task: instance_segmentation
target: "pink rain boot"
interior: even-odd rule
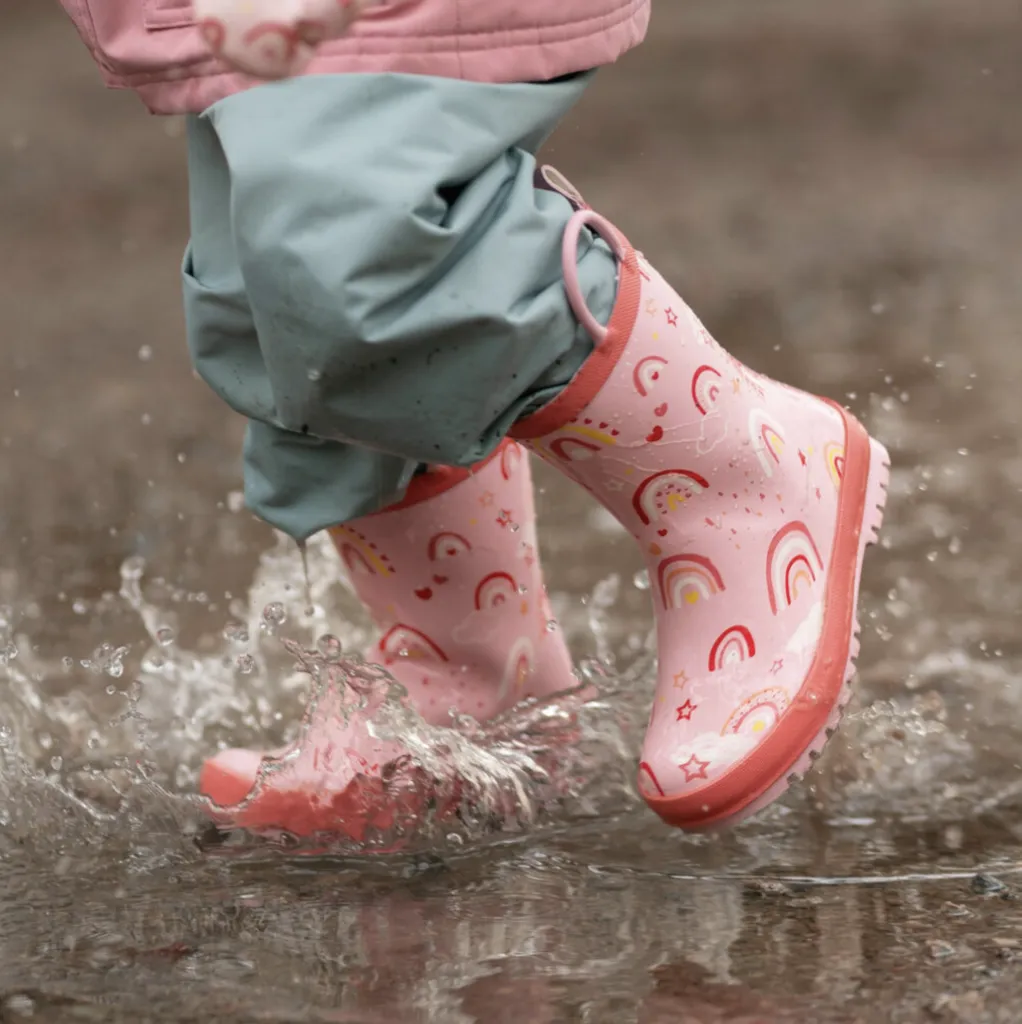
[[[452,711],[485,722],[530,697],[544,698],[577,686],[563,635],[551,625],[552,617],[539,564],[529,456],[520,445],[507,440],[489,460],[469,470],[438,468],[415,478],[403,502],[330,531],[356,590],[381,628],[382,637],[369,658],[382,664],[407,690],[411,704],[429,724],[450,724]],[[367,827],[388,828],[398,816],[415,816],[418,804],[408,792],[388,795],[383,781],[410,758],[401,745],[374,737],[368,724],[379,703],[370,699],[364,707],[350,707],[346,726],[339,715],[313,732],[289,769],[266,777],[250,800],[263,757],[256,751],[227,750],[204,766],[199,788],[223,808],[243,804],[231,817],[236,824],[250,828],[282,828],[301,836],[321,831],[342,832],[361,840]]]
[[[857,651],[856,603],[865,546],[877,538],[885,496],[888,455],[842,407],[756,375],[723,351],[676,292],[639,256],[607,220],[585,208],[571,220],[563,242],[566,286],[573,308],[598,345],[591,357],[557,400],[517,425],[512,433],[593,494],[638,540],[648,567],[659,628],[659,679],[638,778],[645,801],[668,823],[693,830],[733,822],[767,805],[807,770],[840,720]],[[601,327],[586,307],[577,282],[576,249],[580,231],[588,224],[611,245],[620,261],[619,295],[610,323]]]

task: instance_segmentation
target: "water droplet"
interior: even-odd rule
[[[311,382],[315,382],[319,381],[322,377],[322,372],[318,369],[312,368],[307,371],[308,380]]]
[[[63,759],[60,755],[56,755],[50,758],[50,766],[53,771],[58,772],[62,769],[63,763]]]
[[[234,513],[241,512],[245,506],[244,494],[240,491],[231,491],[227,497],[227,506],[230,511]]]
[[[309,570],[307,540],[303,539],[297,542],[302,566],[304,587],[306,603],[305,614],[310,616],[316,613],[312,595],[311,579]]]
[[[73,670],[74,666],[74,659],[69,656],[64,656],[61,660],[62,667],[67,671]]]
[[[558,628],[558,624],[556,620],[551,619],[546,622],[546,631],[550,633],[556,632]]]
[[[236,660],[235,664],[238,671],[245,675],[250,674],[254,671],[256,664],[255,660],[251,654],[240,654]]]
[[[633,584],[635,588],[641,591],[645,591],[650,589],[650,581],[648,572],[646,570],[638,571],[633,578]]]
[[[524,595],[528,593],[528,587],[524,584],[519,584],[517,591],[520,595]]]
[[[174,629],[164,626],[157,629],[155,634],[155,638],[158,644],[162,646],[168,646],[173,643],[175,636]]]
[[[318,639],[317,645],[320,652],[328,661],[334,662],[339,661],[343,653],[343,646],[341,640],[336,636],[332,634],[325,634]]]
[[[277,627],[285,623],[287,619],[287,615],[284,606],[281,602],[271,602],[264,607],[262,614],[262,619],[265,626],[272,629]]]
[[[243,645],[249,642],[250,636],[248,629],[243,623],[235,622],[231,622],[224,628],[223,637],[232,643],[239,645]]]
[[[152,349],[150,345],[143,345],[139,348],[138,355],[139,360],[145,362],[151,360],[152,356]]]
[[[72,608],[75,614],[80,615],[86,614],[88,610],[88,605],[83,599],[77,599],[72,603]]]

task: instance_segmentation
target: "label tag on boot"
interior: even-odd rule
[[[591,209],[578,189],[559,171],[550,165],[544,165],[537,168],[534,180],[535,187],[558,193],[568,200],[576,212]]]

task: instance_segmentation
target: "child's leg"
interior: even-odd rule
[[[539,556],[530,459],[524,448],[507,439],[488,459],[469,469],[434,467],[415,475],[400,502],[329,529],[355,589],[383,634],[371,657],[385,665],[406,688],[415,707],[426,720],[439,725],[450,721],[452,711],[487,720],[529,696],[544,697],[573,687],[574,679],[562,634],[552,622]],[[335,454],[333,467],[352,493],[372,495],[372,463],[388,458],[372,451],[345,446],[349,451]],[[295,478],[310,488],[310,482],[300,471],[308,461],[304,438],[279,431],[260,445],[252,442],[265,427],[252,424],[248,447],[263,455],[272,442],[276,472],[289,455],[283,450],[297,440]],[[246,463],[248,483],[255,488],[253,467],[251,458]],[[323,495],[331,495],[334,481],[323,481]],[[323,496],[310,492],[310,498],[322,502]]]
[[[415,477],[402,504],[330,530],[354,586],[382,629],[377,649],[368,653],[402,683],[420,714],[433,724],[450,724],[452,713],[467,714],[483,722],[529,697],[544,698],[577,685],[563,637],[553,622],[538,557],[529,457],[521,446],[507,440],[488,461],[470,470],[438,469]],[[308,750],[288,771],[260,789],[234,820],[250,828],[285,827],[294,832],[341,829],[360,839],[362,825],[379,811],[381,793],[364,787],[392,770],[405,752],[399,745],[379,741],[368,726],[376,707],[371,703],[364,709],[320,723],[305,745],[344,753],[340,760]],[[227,750],[208,761],[202,773],[201,790],[221,806],[235,805],[252,791],[262,761],[257,752]]]
[[[858,649],[856,606],[865,547],[876,539],[886,495],[887,454],[844,409],[751,372],[720,347],[681,298],[604,218],[585,210],[575,216],[565,237],[565,284],[577,313],[599,343],[594,355],[557,399],[517,424],[513,432],[601,501],[639,541],[649,570],[658,622],[659,682],[640,767],[639,786],[652,808],[671,824],[697,829],[735,821],[766,805],[804,774],[840,721]],[[622,262],[618,304],[607,327],[590,316],[575,279],[574,243],[588,225],[613,242]]]
[[[886,454],[839,408],[752,374],[719,348],[680,299],[605,221],[590,221],[616,248],[618,264],[572,214],[567,199],[532,189],[532,157],[541,109],[552,115],[568,84],[498,87],[384,76],[378,79],[305,80],[237,96],[210,113],[232,170],[232,227],[259,340],[239,357],[272,400],[257,417],[278,427],[378,448],[411,461],[471,464],[528,412],[519,434],[615,513],[640,541],[656,586],[661,674],[639,782],[646,799],[669,822],[691,827],[720,824],[764,805],[807,768],[838,720],[856,648],[854,611],[864,547],[880,522]],[[203,365],[209,341],[198,335],[197,364],[230,401],[222,364]]]
[[[435,724],[449,723],[452,711],[486,721],[529,697],[544,698],[576,684],[563,638],[553,620],[539,561],[530,461],[525,448],[508,440],[486,462],[468,470],[438,468],[415,478],[402,504],[330,530],[356,590],[384,631],[374,655],[405,686],[424,719]]]
[[[578,324],[564,295],[559,245],[572,208],[559,194],[534,189],[534,149],[582,94],[586,78],[536,85],[490,86],[418,76],[315,76],[251,90],[224,100],[190,125],[194,241],[184,269],[190,345],[197,370],[222,398],[253,421],[289,435],[254,427],[246,453],[246,487],[250,508],[297,538],[377,510],[399,498],[409,464],[473,465],[491,454],[520,413],[555,396],[593,350],[590,335]],[[390,455],[378,490],[353,492],[332,471],[337,450],[324,442],[354,443]],[[617,271],[608,247],[595,241],[582,247],[578,268],[590,307],[606,318],[614,302]]]
[[[487,719],[529,696],[544,697],[575,685],[564,637],[553,625],[538,556],[529,460],[519,445],[507,440],[483,463],[466,470],[420,470],[416,462],[252,420],[246,437],[245,478],[247,503],[288,532],[303,537],[311,524],[346,522],[331,531],[356,589],[383,630],[379,650],[373,653],[408,690],[411,702],[429,722],[444,723],[453,711]],[[272,405],[271,389],[250,368],[260,349],[231,228],[231,176],[225,155],[209,125],[196,120],[191,127],[193,238],[187,265],[190,335],[202,352],[206,377],[243,412],[262,413]],[[297,832],[343,826],[356,836],[367,823],[366,811],[379,801],[359,783],[342,792],[353,776],[380,774],[404,754],[400,748],[373,738],[365,714],[354,714],[346,724],[336,720],[315,742],[346,752],[340,768],[317,773],[315,758],[305,758],[248,803],[240,820],[250,827],[285,826]],[[217,755],[203,768],[202,790],[221,805],[234,805],[250,794],[262,761],[259,752],[232,750]],[[379,512],[374,511],[404,493],[403,500]]]

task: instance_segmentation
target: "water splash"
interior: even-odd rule
[[[292,752],[263,766],[263,786],[270,774],[295,772],[346,708],[352,694],[375,689],[382,697],[376,726],[382,738],[399,739],[411,756],[406,770],[393,785],[413,788],[416,778],[458,780],[456,813],[402,825],[398,835],[373,834],[369,845],[385,848],[396,838],[407,848],[464,848],[495,837],[529,834],[551,823],[612,814],[637,805],[632,776],[655,675],[655,642],[648,622],[622,610],[634,587],[622,587],[619,575],[608,575],[566,616],[564,595],[553,595],[570,640],[591,652],[577,667],[586,691],[553,703],[526,705],[489,724],[461,718],[442,728],[426,725],[407,705],[395,681],[351,652],[368,649],[374,633],[327,538],[312,539],[306,568],[291,542],[282,536],[259,559],[247,591],[215,602],[203,593],[187,593],[149,576],[142,558],[128,558],[121,567],[120,589],[91,603],[76,598],[75,610],[91,637],[110,637],[83,656],[41,654],[31,639],[32,616],[20,623],[11,607],[0,608],[0,843],[46,838],[187,850],[210,823],[210,810],[194,796],[202,761],[220,749],[239,746]],[[868,664],[842,734],[809,781],[745,830],[796,828],[808,808],[835,819],[919,811],[919,792],[927,792],[927,816],[999,811],[1018,803],[1022,789],[1009,783],[992,792],[977,768],[990,759],[962,729],[963,679],[977,681],[983,721],[1015,721],[1014,660],[952,648],[920,656],[906,643]],[[864,615],[882,635],[912,593],[903,580],[887,601],[868,597]],[[247,848],[248,838],[231,836],[226,846]]]
[[[403,823],[398,834],[372,834],[363,845],[461,848],[487,837],[523,833],[561,815],[590,815],[634,803],[630,781],[635,731],[627,713],[594,696],[592,685],[612,690],[613,674],[595,660],[581,666],[587,688],[556,701],[531,702],[490,723],[460,717],[447,727],[427,726],[407,703],[402,689],[385,671],[348,652],[367,648],[372,633],[364,612],[344,582],[334,547],[321,537],[310,542],[311,559],[296,558],[293,543],[282,537],[260,559],[246,596],[227,596],[228,619],[216,627],[213,601],[190,602],[158,579],[147,579],[145,560],[135,556],[122,563],[120,591],[81,608],[95,630],[129,610],[136,626],[128,639],[100,644],[88,658],[44,658],[5,624],[0,629],[0,798],[7,811],[0,833],[30,843],[36,823],[50,821],[58,834],[104,843],[147,835],[181,851],[207,828],[216,811],[194,795],[203,759],[230,745],[289,751],[285,756],[264,760],[258,786],[278,785],[315,753],[319,741],[347,712],[351,698],[380,697],[374,725],[382,740],[399,741],[410,755],[406,768],[391,779],[393,786],[409,785],[413,775],[457,782],[456,813]],[[204,627],[194,642],[183,612],[190,609]],[[227,846],[250,848],[251,837],[231,836]],[[289,850],[297,844],[287,836],[276,837]]]

